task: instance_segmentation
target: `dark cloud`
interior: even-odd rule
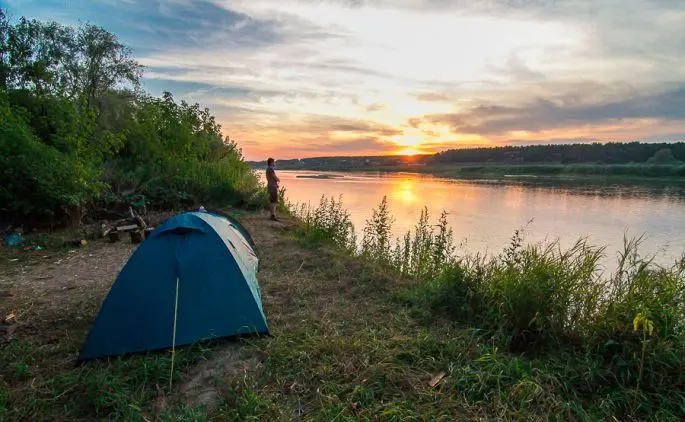
[[[413,127],[414,128],[418,128],[422,121],[422,119],[418,118],[409,118],[407,122],[409,126]]]
[[[254,19],[247,15],[226,9],[206,0],[169,1],[161,0],[143,0],[132,2],[113,0],[104,0],[83,2],[75,2],[60,0],[26,0],[21,9],[31,12],[30,16],[42,19],[59,19],[61,23],[84,21],[100,25],[115,33],[139,54],[144,54],[176,48],[205,48],[210,45],[230,46],[234,48],[256,48],[282,41],[279,22]]]
[[[449,97],[447,95],[439,93],[418,93],[420,94],[415,94],[415,98],[421,101],[430,102],[440,102],[449,101]]]
[[[373,134],[377,136],[392,136],[401,133],[398,129],[382,124],[370,121],[334,117],[330,116],[310,115],[303,122],[301,126],[298,126],[298,130],[304,130],[315,133],[328,132],[356,132]]]
[[[541,81],[546,79],[545,75],[541,72],[536,71],[527,66],[518,54],[512,54],[503,65],[491,65],[487,67],[495,74],[506,77],[520,82]]]
[[[107,8],[108,19],[114,25],[119,26],[124,37],[128,38],[133,45],[154,50],[178,47],[204,47],[218,43],[236,48],[256,48],[278,42],[279,38],[277,22],[257,20],[244,14],[225,9],[210,2],[199,0],[176,1],[146,0],[124,7],[100,4],[100,8]]]
[[[638,95],[622,100],[596,104],[570,105],[568,100],[564,101],[564,97],[552,99],[539,98],[522,106],[489,105],[484,104],[462,113],[434,115],[427,117],[430,121],[449,124],[454,131],[484,135],[497,135],[516,130],[537,132],[543,130],[576,127],[580,125],[632,119],[651,118],[655,119],[685,121],[685,86],[666,91]]]
[[[271,91],[258,91],[239,86],[222,86],[218,87],[207,83],[203,83],[188,81],[183,81],[161,78],[144,78],[142,79],[143,87],[153,95],[160,95],[164,91],[172,92],[176,96],[183,96],[191,93],[200,94],[208,94],[211,96],[218,96],[225,98],[247,97],[257,95],[274,95],[278,93]]]
[[[389,152],[397,149],[397,146],[383,141],[373,137],[363,137],[358,139],[331,142],[309,143],[303,146],[304,149],[308,149],[320,151],[329,151],[333,152],[344,151],[370,151]]]
[[[367,112],[372,112],[381,111],[386,109],[386,105],[381,103],[372,103],[374,104],[367,105],[363,107]]]

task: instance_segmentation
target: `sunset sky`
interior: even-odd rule
[[[429,152],[464,146],[622,140],[685,140],[685,1],[677,0],[163,0],[0,0],[13,17],[26,16],[68,23],[92,22],[115,32],[147,68],[143,87],[157,96],[167,89],[180,98],[209,107],[222,125],[226,134],[238,141],[247,159],[300,158],[307,156],[381,154]]]

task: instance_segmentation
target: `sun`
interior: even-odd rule
[[[406,134],[393,137],[392,141],[396,146],[401,148],[396,153],[397,155],[408,156],[412,156],[422,153],[419,149],[424,140],[421,136],[414,134],[408,134],[404,133]]]
[[[405,149],[404,149],[397,151],[397,155],[408,156],[412,156],[416,155],[421,154],[421,151],[418,150],[413,148],[407,148]]]
[[[422,144],[424,141],[423,137],[419,134],[410,134],[404,133],[406,134],[394,136],[391,138],[392,142],[399,146],[407,147],[409,149],[414,148]]]

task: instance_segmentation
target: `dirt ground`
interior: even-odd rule
[[[125,242],[110,244],[103,241],[96,241],[83,248],[66,251],[37,251],[6,253],[0,255],[3,261],[0,265],[0,290],[8,296],[0,304],[0,313],[8,314],[14,312],[19,325],[16,332],[23,338],[29,337],[42,343],[56,340],[66,334],[68,337],[78,325],[89,325],[88,317],[94,315],[119,272],[135,249],[135,245]],[[78,338],[83,333],[74,333]]]

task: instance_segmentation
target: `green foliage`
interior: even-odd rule
[[[118,41],[116,36],[103,28],[89,24],[83,24],[77,27],[66,26],[53,22],[42,22],[21,17],[16,23],[9,22],[4,11],[0,12],[0,88],[29,90],[39,95],[53,94],[76,100],[80,97],[84,98],[87,106],[97,106],[96,102],[102,95],[124,83],[128,83],[137,87],[141,76],[142,68],[132,57],[131,51]]]
[[[387,197],[384,196],[381,203],[373,211],[372,217],[366,221],[366,225],[363,230],[363,235],[361,247],[361,254],[370,259],[378,261],[387,265],[392,257],[388,254],[388,250],[391,246],[391,226],[394,221],[390,214],[387,201]]]
[[[0,9],[0,111],[2,115],[0,147],[0,198],[2,202],[0,213],[11,218],[23,217],[38,213],[63,213],[67,209],[78,209],[98,201],[105,204],[135,196],[136,203],[162,208],[176,208],[203,203],[217,206],[245,204],[260,189],[257,177],[243,160],[241,152],[234,141],[224,138],[220,127],[207,108],[201,109],[198,104],[176,103],[169,92],[159,99],[126,88],[138,88],[142,68],[133,58],[129,49],[119,42],[116,36],[102,28],[87,24],[74,27],[22,18],[13,24]]]
[[[302,221],[301,230],[301,235],[307,240],[313,243],[329,242],[351,252],[356,251],[356,237],[352,223],[349,214],[342,206],[342,195],[337,200],[334,198],[327,199],[323,194],[317,207],[312,207],[311,204],[303,204],[293,207],[292,213]]]
[[[0,202],[3,207],[0,211],[28,214],[55,210],[61,207],[78,205],[99,192],[101,188],[98,169],[78,155],[79,138],[77,134],[59,131],[55,134],[54,141],[65,146],[63,151],[45,144],[37,137],[27,121],[20,112],[15,112],[0,93]],[[75,148],[71,152],[67,146]]]
[[[654,153],[654,155],[647,160],[647,164],[682,164],[682,161],[677,160],[670,148],[665,148],[659,150]]]
[[[234,142],[223,138],[220,127],[207,109],[200,109],[199,104],[176,103],[170,93],[165,93],[163,98],[142,97],[137,100],[133,117],[126,127],[127,136],[122,149],[110,168],[111,181],[112,185],[129,186],[147,197],[153,206],[168,207],[179,207],[190,204],[209,203],[216,205],[241,204],[245,195],[258,188],[258,179],[243,160],[241,153]]]
[[[485,287],[488,321],[491,326],[510,334],[515,347],[524,349],[558,343],[561,339],[587,335],[597,318],[604,289],[599,273],[598,263],[603,250],[590,247],[582,240],[566,251],[562,250],[557,243],[540,246],[523,247],[514,243],[503,257],[489,262],[486,270],[480,272],[488,276]]]

